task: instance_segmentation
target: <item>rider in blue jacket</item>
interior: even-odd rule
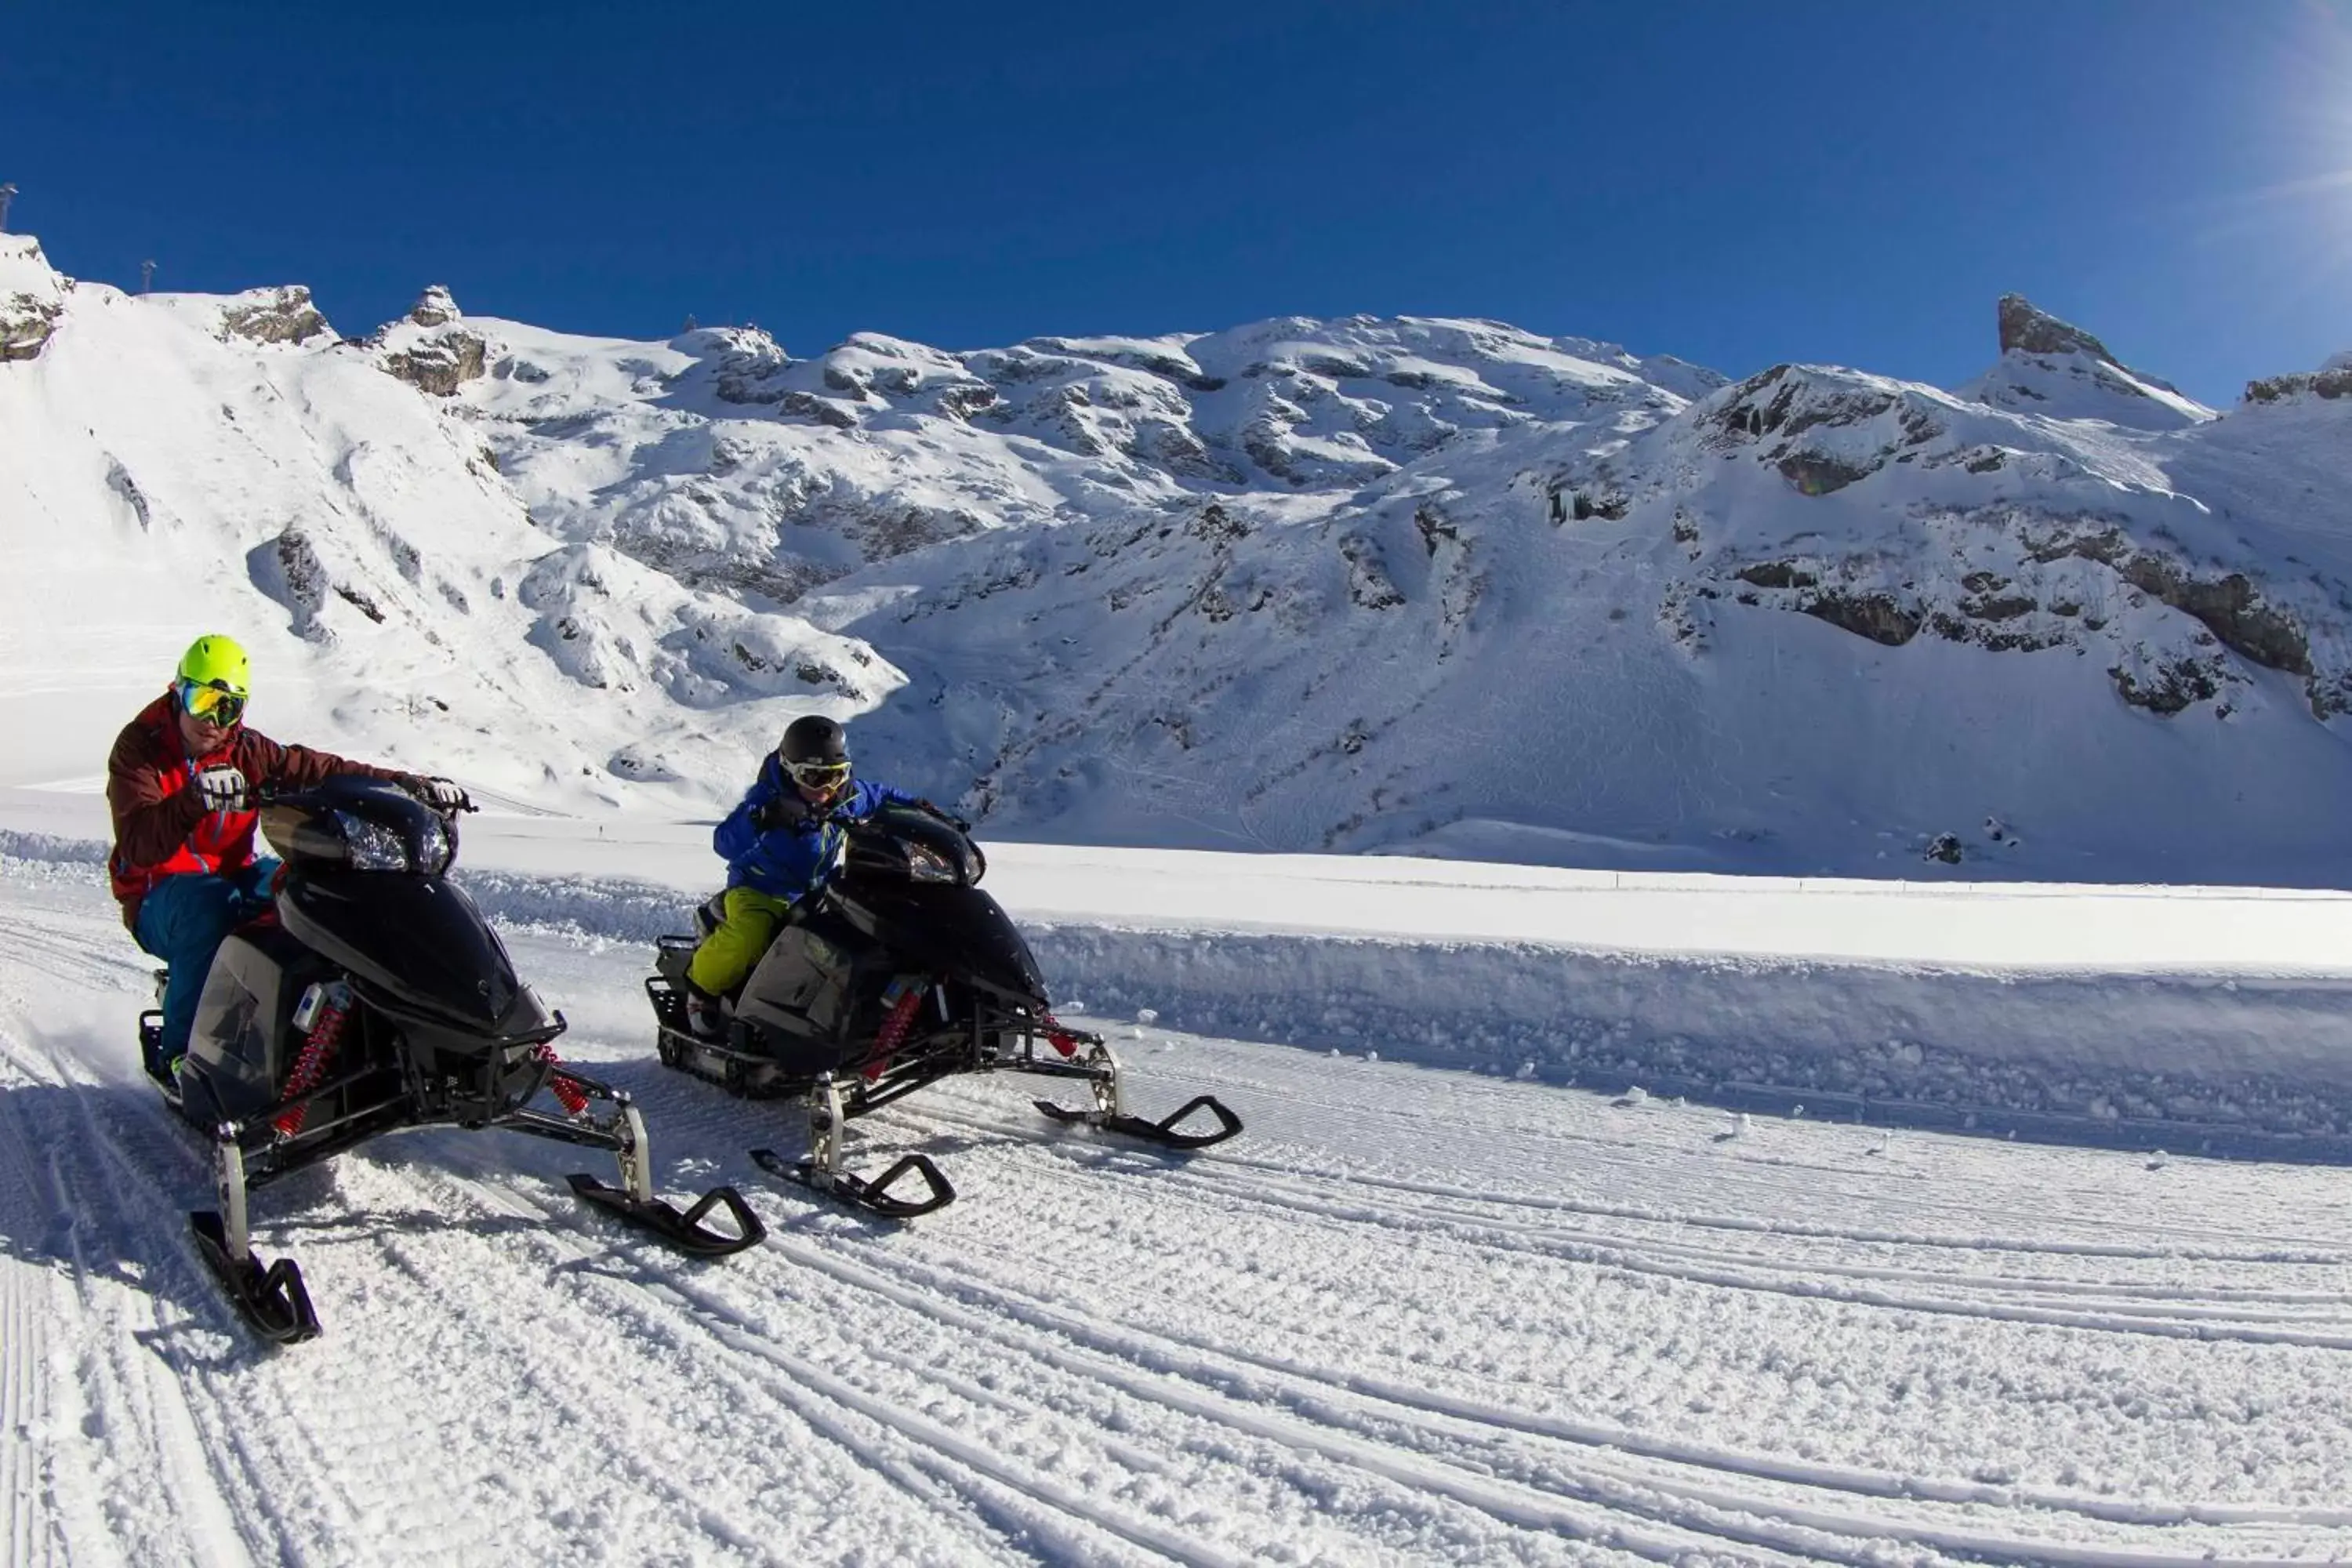
[[[721,1031],[716,998],[741,984],[798,903],[822,888],[842,858],[845,843],[845,822],[863,821],[888,804],[930,808],[926,802],[885,784],[853,778],[845,733],[837,721],[812,714],[787,727],[777,751],[764,760],[753,785],[713,833],[714,849],[729,862],[728,886],[722,897],[723,920],[698,946],[688,969],[687,1004],[689,1026],[698,1035],[715,1036]]]

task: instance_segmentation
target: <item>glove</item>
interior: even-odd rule
[[[418,777],[409,786],[413,794],[437,811],[446,814],[470,808],[472,803],[463,788],[446,777]]]
[[[806,808],[798,802],[780,795],[754,808],[750,819],[756,831],[765,833],[798,824],[808,815]]]
[[[250,795],[248,782],[241,771],[231,764],[216,764],[204,769],[195,777],[194,785],[207,813],[221,811],[240,811],[246,808]]]

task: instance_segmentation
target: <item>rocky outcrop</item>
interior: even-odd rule
[[[1697,597],[1810,616],[1874,642],[1899,647],[1921,634],[2002,654],[2068,647],[2123,657],[2109,672],[2125,702],[2168,718],[2247,679],[2242,664],[2301,678],[2314,716],[2323,721],[2352,709],[2352,678],[2325,673],[2315,655],[2308,609],[2290,608],[2245,572],[2201,570],[2178,554],[2137,545],[2121,525],[2092,513],[2060,522],[2025,509],[1998,505],[1962,512],[1921,512],[1916,517],[1957,559],[2004,560],[2007,570],[1974,569],[1953,577],[1933,570],[1894,573],[1878,551],[1718,562],[1696,588]],[[2164,627],[2145,618],[2150,600],[2195,623],[2195,628]],[[2111,617],[2137,612],[2144,617],[2128,632],[2108,633]]]
[[[808,418],[836,430],[852,430],[858,426],[858,419],[852,408],[840,401],[794,390],[786,390],[776,393],[774,400],[781,414]]]
[[[470,331],[446,330],[407,350],[386,353],[380,363],[388,373],[435,396],[451,396],[466,383],[483,375],[488,350],[484,340]]]
[[[332,331],[326,320],[316,308],[307,286],[292,285],[276,289],[246,291],[223,309],[220,319],[222,335],[264,343],[301,343]]]
[[[58,304],[25,294],[0,295],[0,363],[31,360],[38,355],[51,336],[60,310]]]
[[[1886,594],[1853,594],[1831,591],[1812,595],[1800,605],[1801,612],[1883,646],[1899,647],[1910,641],[1918,632],[1922,619],[1916,611],[1903,605]]]
[[[2352,395],[2352,368],[2335,368],[2315,373],[2300,373],[2249,382],[2244,393],[2248,404],[2269,404],[2312,396],[2329,401]]]
[[[1775,468],[1792,489],[1808,496],[1828,495],[1876,473],[1893,460],[1914,460],[1914,454],[1947,435],[1946,424],[1928,402],[1890,382],[1783,363],[1736,385],[1695,417],[1705,444],[1717,449],[1756,448],[1759,458]]]
[[[722,402],[747,406],[780,404],[789,394],[777,380],[792,363],[786,353],[766,333],[754,329],[723,329],[719,340],[724,345],[712,365],[716,395]]]
[[[447,288],[437,284],[427,287],[402,320],[387,324],[363,342],[377,352],[380,368],[432,395],[446,397],[486,373],[488,345],[481,335],[460,324],[463,316]],[[502,361],[502,374],[515,374],[513,364]]]
[[[2267,604],[2246,576],[2232,572],[2218,579],[2200,579],[2171,560],[2142,553],[2125,562],[2119,569],[2126,580],[2173,608],[2199,621],[2223,645],[2258,666],[2305,677],[2313,673],[2307,637],[2293,618]]]
[[[2021,296],[2011,293],[1999,301],[1998,314],[2000,359],[1982,376],[1958,390],[1962,395],[1989,405],[2057,418],[2091,418],[2144,430],[2177,428],[2214,418],[2214,412],[2189,398],[2168,382],[2122,363],[2102,341],[2080,328],[2041,310]]]
[[[67,282],[50,268],[33,237],[0,234],[0,363],[29,360],[38,355],[48,342],[62,310]]]
[[[405,319],[417,326],[428,329],[443,326],[460,318],[461,313],[446,286],[435,284],[427,287],[412,306]]]
[[[2209,661],[2186,658],[2158,662],[2152,670],[2140,675],[2117,665],[2107,671],[2123,702],[2144,709],[2167,719],[2186,710],[2196,703],[2215,698],[2222,688],[2216,668]]]
[[[2119,368],[2124,368],[2099,338],[2039,309],[2020,294],[2002,295],[1997,306],[2000,353],[2049,355],[2079,353]]]

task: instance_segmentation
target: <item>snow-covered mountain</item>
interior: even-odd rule
[[[300,290],[143,299],[58,279],[28,240],[8,236],[0,274],[0,537],[16,563],[4,648],[22,665],[89,658],[119,663],[126,705],[194,629],[244,629],[295,700],[257,710],[278,728],[436,766],[549,809],[697,810],[732,795],[782,721],[812,706],[851,716],[872,771],[966,805],[1002,836],[1181,845],[1426,851],[1595,865],[1915,873],[1939,836],[1972,874],[2326,883],[2352,876],[2345,712],[2352,704],[2352,379],[2341,364],[2261,384],[2219,416],[2018,298],[2000,302],[1999,363],[1952,393],[1834,367],[1779,365],[1737,384],[1685,363],[1468,320],[1282,320],[1212,334],[1052,339],[961,353],[868,334],[798,360],[754,327],[692,328],[665,343],[588,339],[464,315],[445,289],[364,340],[336,339]],[[15,783],[90,773],[117,715],[42,714],[37,694],[0,699],[56,741],[11,763]]]

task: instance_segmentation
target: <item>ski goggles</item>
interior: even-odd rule
[[[780,760],[782,767],[796,784],[807,789],[829,791],[838,788],[850,778],[851,767],[847,760],[792,762]]]
[[[175,693],[182,710],[195,719],[224,727],[233,726],[239,721],[247,702],[247,696],[218,683],[202,683],[182,678],[175,684]]]

